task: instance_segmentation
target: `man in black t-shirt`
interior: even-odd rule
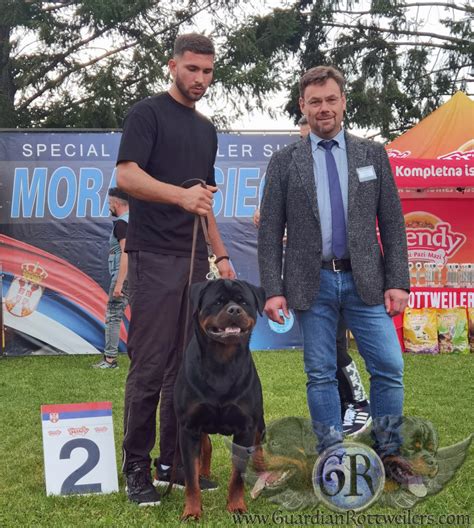
[[[214,165],[217,148],[217,133],[211,122],[195,110],[195,104],[204,94],[213,78],[214,48],[209,38],[196,34],[187,34],[176,38],[173,57],[169,62],[173,82],[168,92],[141,101],[133,106],[126,117],[117,163],[117,185],[129,194],[130,215],[126,242],[129,264],[128,272],[131,312],[128,340],[128,352],[131,362],[126,384],[124,422],[123,463],[129,499],[141,505],[159,504],[160,498],[150,480],[150,453],[154,446],[156,433],[156,411],[160,398],[160,456],[157,460],[156,482],[161,485],[168,482],[176,444],[176,420],[173,407],[173,391],[185,334],[187,287],[190,264],[194,215],[206,216],[212,248],[217,257],[219,271],[223,278],[235,278],[212,211],[212,193],[217,190],[214,177]],[[200,229],[197,242],[192,282],[203,281],[208,270],[206,245]],[[199,184],[185,189],[181,185],[190,178],[206,181],[206,188]],[[201,489],[211,489],[216,486],[210,481],[201,478]],[[181,469],[177,474],[176,483],[184,484]],[[188,329],[188,340],[192,332]]]

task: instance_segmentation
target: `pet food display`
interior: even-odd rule
[[[406,352],[430,354],[436,354],[439,352],[437,328],[437,317],[436,310],[432,309],[417,309],[407,308],[404,313],[403,332],[405,348]]]
[[[469,335],[469,339],[470,349],[471,353],[474,353],[474,308],[468,308],[468,319]]]
[[[438,327],[439,353],[469,353],[468,328],[467,314],[465,308],[461,307],[460,308],[442,309],[438,309]]]

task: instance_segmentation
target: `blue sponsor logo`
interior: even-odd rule
[[[290,317],[286,318],[283,314],[282,310],[280,310],[280,315],[284,318],[284,323],[280,324],[272,321],[268,318],[268,323],[272,331],[277,332],[275,333],[281,334],[289,332],[292,328],[294,324],[294,315],[291,310],[289,311]]]

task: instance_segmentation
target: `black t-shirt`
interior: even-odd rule
[[[126,117],[118,155],[117,164],[123,161],[133,161],[154,178],[162,182],[179,186],[188,179],[197,178],[204,180],[208,185],[215,185],[214,165],[217,148],[217,136],[215,128],[210,121],[194,109],[180,104],[167,93],[144,99],[133,106]],[[174,205],[139,200],[129,196],[129,209],[130,213],[126,241],[126,251],[142,250],[151,252],[181,256],[189,256],[191,252],[194,215]],[[199,230],[196,255],[203,258],[208,257],[201,228]]]
[[[119,242],[122,240],[127,238],[127,231],[128,225],[126,221],[122,220],[118,220],[114,222],[113,233],[115,237]]]

